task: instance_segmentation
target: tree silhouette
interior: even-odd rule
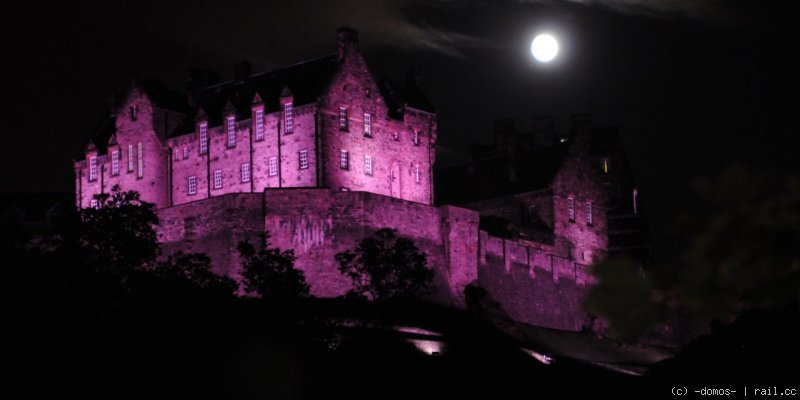
[[[586,298],[585,307],[609,319],[610,328],[628,338],[638,336],[652,322],[665,315],[664,311],[668,306],[677,308],[697,321],[728,320],[742,311],[754,307],[774,307],[798,310],[800,298],[800,180],[795,176],[782,177],[775,174],[760,174],[740,168],[732,168],[714,180],[701,181],[696,184],[700,207],[696,214],[687,219],[684,235],[690,239],[687,247],[676,262],[655,264],[643,269],[624,260],[609,259],[593,267],[599,283]]]
[[[96,271],[113,270],[118,273],[125,274],[135,270],[152,266],[160,250],[155,230],[158,220],[154,204],[140,200],[140,195],[134,191],[122,191],[118,185],[114,185],[110,193],[97,194],[93,197],[98,201],[98,208],[85,208],[80,210],[80,224],[78,241],[87,264]]]
[[[176,284],[185,284],[198,289],[211,293],[230,296],[235,294],[238,288],[238,284],[232,279],[226,276],[222,276],[215,273],[211,270],[211,260],[206,254],[200,253],[184,253],[179,251],[169,256],[166,260],[158,263],[152,273],[157,277]]]
[[[243,265],[243,282],[247,291],[252,293],[256,293],[265,299],[283,301],[309,297],[309,287],[305,279],[304,273],[294,267],[295,256],[293,250],[282,251],[276,248],[269,248],[268,234],[263,249],[257,251],[251,243],[245,241],[239,242],[238,249]]]
[[[397,237],[394,229],[383,228],[377,231],[373,236],[363,239],[355,250],[349,250],[336,254],[335,258],[340,264],[339,271],[352,280],[353,284],[352,292],[369,300],[378,302],[394,299],[407,298],[423,294],[430,288],[434,273],[427,265],[427,255],[418,249],[415,243],[409,239]]]

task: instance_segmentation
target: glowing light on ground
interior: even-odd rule
[[[418,350],[426,354],[431,355],[441,355],[443,350],[443,343],[439,342],[440,341],[429,340],[409,339],[409,342],[413,344]]]
[[[540,34],[535,37],[531,44],[531,53],[537,61],[545,63],[554,60],[559,51],[559,45],[555,37],[548,34]]]

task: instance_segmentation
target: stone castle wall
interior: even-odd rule
[[[580,302],[591,279],[585,267],[565,258],[554,256],[523,242],[492,237],[478,228],[478,212],[451,206],[435,207],[365,192],[339,192],[322,189],[270,189],[260,193],[230,194],[160,210],[159,236],[166,254],[179,250],[204,252],[212,258],[216,271],[239,279],[241,270],[235,246],[241,240],[257,241],[265,231],[269,232],[271,245],[283,249],[294,249],[297,259],[296,266],[304,272],[314,296],[333,297],[346,293],[351,284],[339,271],[334,254],[355,247],[361,240],[381,228],[396,228],[399,235],[412,239],[428,256],[429,263],[435,270],[435,290],[431,297],[436,302],[461,308],[465,307],[464,288],[468,283],[477,283],[488,291],[512,316],[520,321],[558,329],[579,330],[583,319]]]

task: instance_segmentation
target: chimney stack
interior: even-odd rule
[[[337,29],[337,48],[338,60],[341,62],[348,53],[358,49],[359,35],[355,29],[344,26]]]
[[[235,78],[236,82],[242,82],[251,75],[252,71],[252,67],[251,63],[247,60],[242,60],[238,62],[234,65],[235,72]]]

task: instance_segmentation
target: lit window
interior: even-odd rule
[[[591,226],[592,224],[593,226],[593,206],[592,202],[587,202],[587,225]]]
[[[116,150],[112,152],[112,175],[119,175],[120,169],[120,151]]]
[[[349,169],[349,156],[348,151],[344,150],[341,150],[340,155],[340,168],[345,170]]]
[[[223,176],[221,170],[215,170],[214,173],[214,189],[218,189],[222,188],[222,180]]]
[[[415,164],[414,172],[415,176],[415,181],[416,183],[420,183],[420,173],[419,164]]]
[[[285,125],[284,132],[289,133],[293,132],[293,103],[284,103],[284,117]]]
[[[345,131],[349,130],[348,129],[348,112],[347,108],[343,107],[339,107],[339,122],[340,130]]]
[[[134,168],[134,158],[133,147],[132,145],[128,145],[128,172],[133,172]]]
[[[173,149],[173,157],[174,161],[179,161],[181,159],[180,154],[180,153],[177,149]]]
[[[188,147],[184,147],[183,150],[183,159],[188,159],[189,155],[189,151]]]
[[[260,141],[264,139],[264,114],[263,109],[260,108],[255,111],[255,137],[256,141]]]
[[[243,163],[241,166],[241,181],[244,182],[249,182],[250,180],[250,167],[249,163]]]
[[[195,176],[190,176],[188,179],[188,194],[191,195],[195,195],[197,192],[197,177]]]
[[[89,163],[90,167],[89,176],[89,181],[93,181],[97,179],[98,171],[97,165],[97,161],[96,157],[90,157]]]
[[[374,174],[373,173],[372,164],[372,160],[371,156],[367,155],[365,155],[364,162],[364,168],[365,174],[370,175]]]
[[[137,177],[142,179],[143,175],[143,165],[144,167],[143,158],[143,151],[142,144],[143,143],[139,142],[137,148],[138,168],[137,173]]]
[[[207,122],[202,122],[199,127],[199,151],[201,155],[208,153],[208,141]]]
[[[574,198],[569,196],[568,201],[568,217],[570,222],[574,222],[575,221],[575,217]]]
[[[90,207],[95,209],[99,208],[99,205],[98,200],[94,199],[93,198],[90,202]]]
[[[364,116],[364,136],[369,137],[371,137],[371,116],[369,113],[365,113]]]
[[[609,173],[609,159],[607,158],[603,158],[603,170],[605,174]]]
[[[129,107],[130,117],[131,121],[136,121],[137,117],[138,110],[138,106],[131,106]]]
[[[302,169],[307,169],[308,167],[308,151],[304,149],[299,152],[299,168]]]
[[[277,163],[277,157],[270,157],[268,161],[269,171],[269,176],[276,176],[278,172]]]
[[[227,147],[231,148],[236,146],[236,137],[235,116],[228,116],[226,120],[227,138]]]
[[[414,145],[417,145],[417,147],[420,143],[419,133],[418,131],[414,131],[413,141]]]

